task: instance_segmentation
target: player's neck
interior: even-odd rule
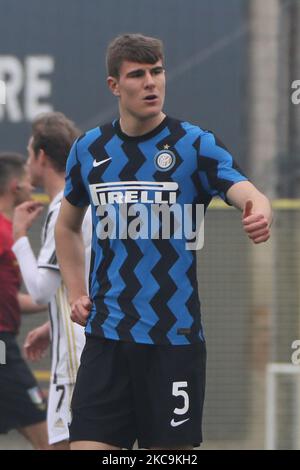
[[[0,198],[0,212],[3,216],[9,220],[12,220],[13,218],[14,206],[12,199],[10,197],[6,197],[4,196]]]
[[[144,120],[138,119],[132,116],[125,115],[122,113],[120,113],[120,126],[123,133],[127,135],[132,137],[136,137],[141,136],[150,132],[157,127],[158,127],[165,117],[165,114],[162,112],[156,116]]]
[[[56,195],[64,189],[65,181],[65,177],[64,173],[57,173],[54,171],[49,170],[51,171],[47,172],[47,176],[45,179],[44,185],[44,189],[45,193],[49,196],[50,201],[52,201],[56,196]]]

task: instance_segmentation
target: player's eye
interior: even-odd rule
[[[132,78],[138,77],[140,77],[144,76],[144,71],[142,70],[139,70],[132,72],[127,75]]]
[[[165,70],[161,67],[160,67],[153,69],[152,72],[153,75],[158,75],[164,71]]]

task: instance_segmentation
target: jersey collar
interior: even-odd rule
[[[121,130],[120,123],[119,119],[115,121],[114,122],[113,124],[115,128],[117,135],[124,141],[136,142],[140,142],[148,140],[160,133],[168,124],[169,118],[170,117],[166,116],[165,117],[160,124],[149,132],[140,136],[129,136],[126,134]]]

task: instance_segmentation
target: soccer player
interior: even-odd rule
[[[201,423],[205,384],[206,348],[201,322],[196,273],[196,253],[187,249],[185,238],[175,237],[174,226],[170,237],[145,236],[147,216],[139,218],[140,234],[129,235],[139,215],[152,206],[176,206],[176,210],[201,203],[206,210],[213,196],[218,195],[243,212],[242,224],[246,233],[256,244],[268,240],[271,221],[271,208],[268,200],[241,172],[228,151],[214,134],[188,122],[169,117],[162,111],[165,97],[165,77],[163,48],[160,40],[137,34],[126,34],[113,40],[107,51],[108,87],[118,100],[120,117],[113,122],[88,131],[74,143],[67,164],[66,187],[56,227],[57,254],[62,274],[68,289],[73,321],[86,326],[87,341],[82,356],[72,401],[72,421],[70,427],[71,449],[108,449],[131,448],[136,438],[140,447],[160,449],[189,448],[199,445],[202,440]],[[94,225],[92,247],[91,285],[88,296],[84,282],[84,261],[80,230],[86,208],[90,203],[92,207]],[[124,235],[124,221],[127,217],[128,233]]]
[[[31,198],[32,187],[30,181],[25,158],[19,154],[11,153],[1,153],[0,158],[0,339],[5,346],[5,363],[0,365],[0,433],[5,433],[12,429],[17,429],[32,445],[36,449],[44,450],[48,448],[46,421],[46,405],[41,392],[33,375],[21,355],[16,339],[20,327],[21,313],[38,313],[45,307],[37,306],[28,295],[20,292],[21,282],[21,276],[17,261],[11,249],[13,244],[12,229],[12,219],[14,210],[17,205]]]
[[[52,360],[47,419],[49,442],[56,450],[69,448],[68,440],[69,436],[68,425],[70,418],[70,402],[79,363],[80,356],[85,340],[83,328],[70,320],[70,309],[57,262],[54,235],[54,229],[63,194],[66,160],[72,144],[79,133],[73,122],[68,119],[60,112],[42,114],[36,118],[32,126],[32,135],[29,140],[28,147],[28,167],[32,182],[35,186],[42,187],[51,200],[42,233],[42,246],[37,260],[36,259],[27,236],[28,229],[39,214],[40,204],[33,201],[22,204],[16,208],[13,221],[14,236],[15,242],[13,249],[18,259],[25,284],[33,299],[38,303],[49,303],[50,326],[49,322],[30,332],[25,341],[25,348],[27,359],[39,359],[48,346],[50,337],[50,327],[52,341]],[[90,252],[91,223],[88,212],[83,231],[84,242],[87,258]]]

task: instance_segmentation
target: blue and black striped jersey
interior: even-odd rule
[[[129,210],[127,220],[121,208],[131,209],[136,205],[141,213],[144,207],[167,204],[182,208],[186,205],[203,204],[206,210],[213,196],[218,195],[226,201],[226,192],[234,184],[247,179],[241,172],[228,151],[212,132],[203,130],[198,126],[171,118],[166,116],[159,126],[147,134],[137,137],[131,137],[123,134],[118,121],[88,131],[74,143],[67,164],[65,196],[70,203],[76,206],[92,205],[93,228],[92,255],[90,277],[90,295],[93,305],[86,329],[86,334],[117,340],[141,343],[182,345],[204,341],[196,274],[196,251],[186,249],[186,239],[174,237],[174,226],[170,238],[138,236],[134,237],[116,236],[116,228],[126,220],[127,226],[134,218]],[[103,238],[103,223],[114,219],[109,207],[114,208],[119,219],[110,228],[109,236]]]

